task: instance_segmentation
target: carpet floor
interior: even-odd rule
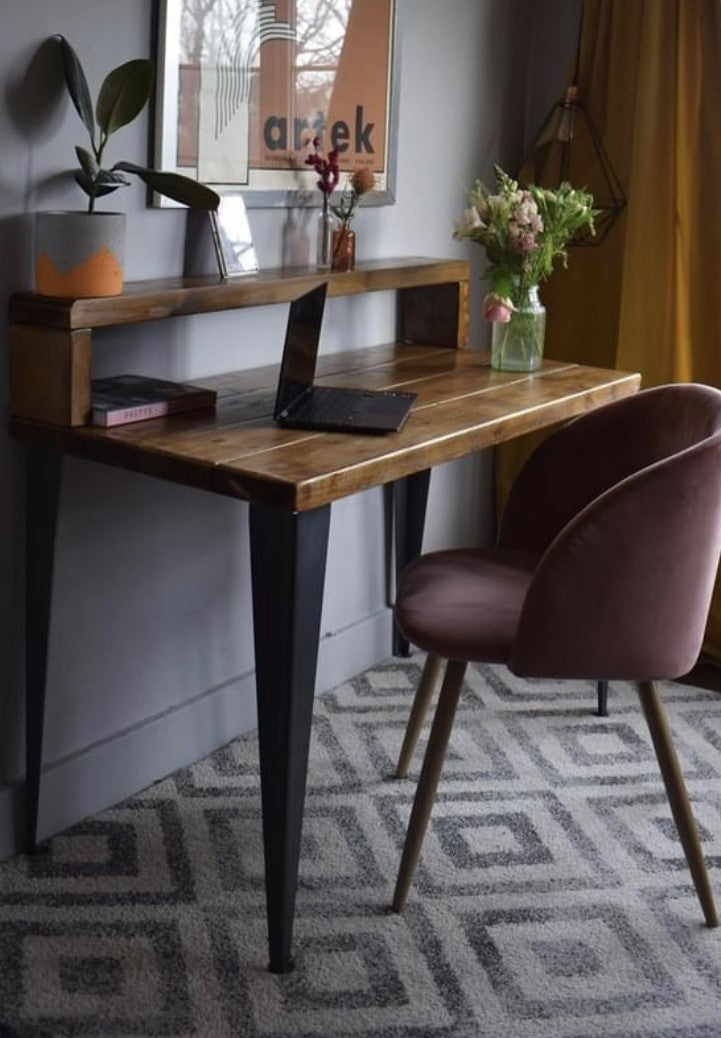
[[[267,973],[261,830],[255,737],[247,735],[113,808],[51,839],[34,857],[19,856],[0,865],[0,1035],[16,1038],[125,1035],[218,1038],[701,1038],[721,1036],[721,931],[705,928],[665,799],[650,743],[632,687],[612,682],[607,720],[594,716],[595,686],[586,682],[524,682],[500,668],[474,667],[469,672],[432,821],[407,907],[401,916],[388,911],[421,753],[408,781],[391,778],[421,661],[388,660],[316,700],[294,942],[296,970],[282,977]],[[721,900],[721,695],[691,687],[667,683],[663,688],[717,898]]]

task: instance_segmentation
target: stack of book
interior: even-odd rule
[[[109,427],[197,409],[213,408],[216,403],[216,391],[189,384],[136,375],[121,375],[92,381],[92,424]]]

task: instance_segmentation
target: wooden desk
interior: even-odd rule
[[[105,430],[77,424],[87,412],[89,381],[89,334],[77,324],[120,323],[265,301],[270,289],[281,302],[323,280],[318,274],[282,275],[275,286],[270,275],[229,287],[210,285],[204,298],[195,284],[158,290],[138,289],[117,301],[38,301],[26,296],[12,300],[14,367],[11,373],[16,414],[43,406],[42,373],[29,362],[34,341],[66,373],[65,392],[52,400],[55,418],[14,417],[10,428],[28,447],[27,514],[27,791],[29,844],[35,843],[39,789],[55,526],[63,454],[68,453],[249,502],[260,761],[270,959],[270,968],[279,973],[292,967],[291,946],[300,840],[331,502],[382,483],[393,485],[398,567],[420,552],[430,467],[575,415],[638,390],[640,376],[547,361],[535,375],[491,372],[485,356],[460,349],[467,329],[467,267],[435,261],[388,261],[398,266],[330,276],[330,295],[372,290],[366,286],[400,289],[401,337],[412,340],[321,358],[322,383],[374,388],[408,388],[419,397],[402,431],[382,437],[281,430],[270,419],[277,371],[269,367],[202,380],[220,391],[217,413],[179,416]],[[140,308],[127,302],[132,295],[144,299]],[[428,295],[423,295],[423,278],[432,284]],[[63,414],[67,424],[52,424]]]

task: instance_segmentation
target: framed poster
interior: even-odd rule
[[[314,171],[303,162],[320,136],[322,153],[337,147],[341,174],[363,167],[373,171],[378,189],[368,196],[367,204],[388,204],[394,201],[396,128],[395,0],[160,0],[158,34],[158,84],[155,161],[160,168],[197,178],[222,192],[243,193],[246,205],[260,207],[320,204]],[[157,204],[173,204],[160,197]]]

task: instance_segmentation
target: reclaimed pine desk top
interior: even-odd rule
[[[192,381],[218,390],[217,411],[189,413],[106,429],[89,426],[64,427],[18,418],[12,420],[13,433],[23,440],[93,460],[252,502],[298,511],[310,510],[354,493],[473,452],[576,415],[638,390],[639,375],[546,360],[536,374],[498,372],[490,369],[486,353],[421,345],[389,344],[321,357],[317,382],[326,385],[350,385],[357,388],[410,390],[418,396],[405,426],[398,432],[380,436],[279,429],[271,419],[278,367],[262,367]]]

